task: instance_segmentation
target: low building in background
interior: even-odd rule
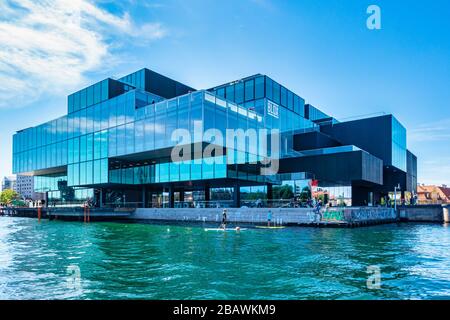
[[[20,196],[23,200],[40,200],[44,199],[44,195],[43,193],[35,192],[34,187],[34,177],[30,175],[17,175],[16,182],[16,186],[15,190]]]
[[[10,189],[16,191],[16,176],[5,176],[2,181],[2,191],[5,190]]]
[[[450,188],[445,185],[440,186],[432,185],[418,185],[417,190],[418,204],[450,204]]]

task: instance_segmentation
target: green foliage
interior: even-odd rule
[[[323,194],[319,194],[317,198],[318,202],[319,200],[323,201],[321,202],[325,204],[326,202],[325,203],[326,198],[325,200],[325,195]]]
[[[257,191],[259,192],[253,192],[249,193],[241,194],[241,199],[244,200],[255,200],[262,199],[260,200],[267,199],[267,195],[265,192],[261,192]]]
[[[282,185],[284,186],[279,186],[273,187],[273,198],[276,199],[291,199],[295,196],[294,195],[293,189],[291,185]]]
[[[306,202],[311,199],[311,192],[309,187],[305,187],[302,190],[301,194],[300,192],[300,201],[305,202]]]
[[[3,190],[0,194],[0,203],[7,204],[11,204],[13,200],[17,199],[18,197],[18,193],[10,189],[5,189],[7,190]]]

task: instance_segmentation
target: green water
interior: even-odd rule
[[[441,225],[423,224],[388,225],[356,229],[335,229],[289,228],[278,230],[249,229],[240,233],[207,232],[200,226],[175,226],[148,224],[114,223],[91,223],[43,221],[39,224],[36,219],[0,217],[0,299],[214,299],[450,299],[450,228]],[[368,275],[367,266],[378,266],[381,271],[381,289],[368,289],[366,283]]]

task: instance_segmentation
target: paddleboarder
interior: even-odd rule
[[[271,222],[272,218],[272,211],[270,210],[268,211],[267,222],[268,222],[267,226],[270,227]]]

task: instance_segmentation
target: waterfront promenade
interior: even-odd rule
[[[393,222],[397,221],[397,216],[393,208],[364,207],[349,207],[347,208],[330,208],[322,210],[320,214],[313,208],[227,208],[228,222],[232,224],[245,224],[256,225],[267,224],[269,213],[272,218],[272,224],[283,226],[345,227],[353,227]],[[41,208],[41,217],[50,219],[83,221],[87,222],[96,221],[129,220],[136,221],[147,220],[171,222],[178,222],[221,223],[223,208],[141,208],[133,209],[129,208],[101,209],[72,207],[70,208]],[[38,208],[6,208],[1,211],[2,215],[33,217],[38,217]]]
[[[267,224],[268,216],[271,215],[272,225],[288,226],[335,227],[356,227],[397,222],[430,222],[439,223],[448,222],[448,206],[411,206],[399,207],[396,212],[394,208],[384,207],[335,207],[322,209],[319,214],[314,208],[227,208],[228,222],[235,225],[240,224],[258,225]],[[114,220],[180,222],[197,223],[221,223],[223,208],[95,208],[71,207],[65,208],[57,207],[41,208],[40,218],[54,220],[66,220],[91,222],[100,221],[114,221]],[[0,215],[27,217],[37,218],[39,214],[37,208],[0,208]]]

